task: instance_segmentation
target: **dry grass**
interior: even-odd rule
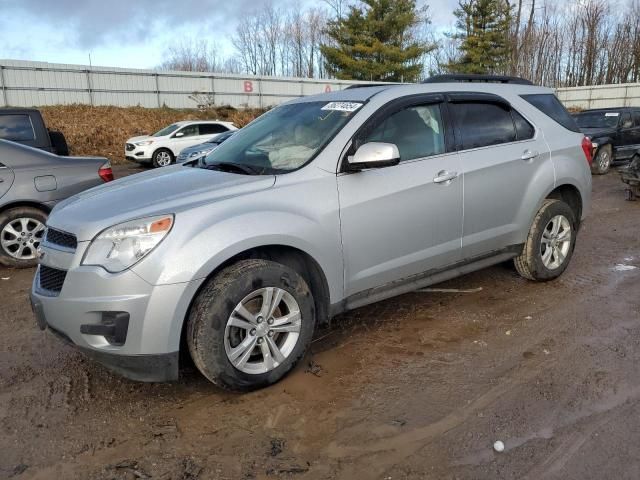
[[[202,111],[196,110],[179,110],[166,108],[116,107],[107,106],[93,107],[86,105],[61,105],[40,108],[49,129],[63,131],[70,148],[71,155],[94,155],[107,157],[114,163],[124,163],[124,145],[126,140],[133,136],[153,133],[176,121],[202,119],[231,121],[238,127],[244,126],[264,111],[255,109],[239,110],[229,107],[221,107]]]

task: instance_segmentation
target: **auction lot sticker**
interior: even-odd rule
[[[320,109],[323,110],[338,111],[349,112],[353,112],[360,108],[364,104],[356,102],[331,102]]]

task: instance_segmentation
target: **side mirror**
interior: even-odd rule
[[[183,137],[184,135],[184,133],[182,132],[178,132],[173,136],[176,138]]]
[[[349,170],[353,171],[357,171],[369,168],[379,168],[393,166],[398,164],[400,160],[399,150],[395,144],[378,142],[369,142],[359,147],[355,154],[348,158],[348,162]]]

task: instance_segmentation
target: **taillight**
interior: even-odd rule
[[[107,162],[101,166],[98,171],[98,174],[101,179],[105,182],[109,182],[114,180],[114,177],[112,169],[110,162]]]
[[[589,138],[585,136],[582,140],[582,144],[581,145],[587,161],[590,166],[591,166],[593,158],[593,147],[592,142]]]

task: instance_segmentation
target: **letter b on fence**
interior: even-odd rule
[[[252,81],[246,80],[245,80],[243,84],[244,86],[244,92],[247,93],[252,93],[253,91],[253,86]]]

